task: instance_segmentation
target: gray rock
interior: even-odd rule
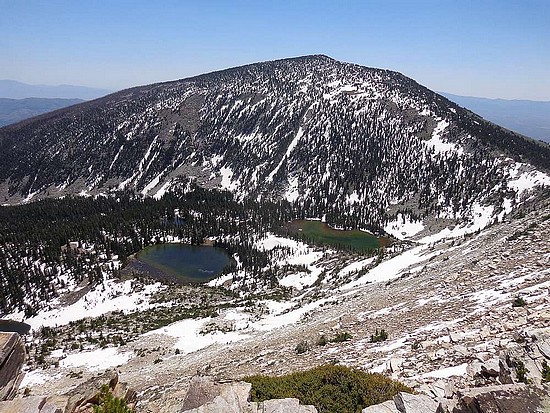
[[[537,342],[537,346],[540,352],[545,358],[550,359],[550,341],[546,340],[542,341]]]
[[[425,395],[413,395],[408,393],[400,392],[394,397],[394,402],[397,408],[400,413],[435,413],[438,407],[438,403],[429,397]]]
[[[287,398],[285,399],[276,399],[268,400],[258,404],[257,412],[268,413],[318,413],[314,406],[300,405],[299,400],[294,398]]]
[[[455,408],[457,405],[458,401],[455,399],[443,399],[439,400],[439,405],[436,411],[436,413],[453,413]]]
[[[18,389],[20,383],[23,377],[21,373],[21,369],[25,359],[25,347],[18,333],[0,333],[0,401],[13,399]]]
[[[183,410],[181,412],[190,413],[238,413],[252,411],[247,401],[252,384],[241,382],[237,383],[230,383],[212,386],[212,383],[207,384],[207,389],[205,389],[204,397],[209,398],[212,394],[217,393],[212,400],[194,408]],[[201,388],[194,389],[195,394],[200,394]],[[196,400],[201,400],[198,396]]]
[[[448,399],[451,399],[453,396],[456,390],[454,380],[450,379],[445,383],[444,397]]]
[[[468,389],[459,392],[459,401],[457,405],[453,410],[454,413],[538,413],[546,410],[541,410],[541,406],[548,402],[548,395],[547,390],[532,386],[527,386],[523,384],[508,384],[510,385],[492,386]]]
[[[41,409],[46,403],[46,398],[43,396],[34,396],[36,397],[31,397],[0,402],[0,413],[39,413]]]
[[[439,380],[429,385],[430,391],[436,398],[444,398],[446,393],[446,385],[444,381],[440,380]]]
[[[251,384],[243,382],[227,383],[220,384],[214,382],[211,378],[198,376],[193,378],[183,404],[181,413],[318,413],[314,406],[300,405],[299,400],[293,398],[268,400],[260,403],[252,402],[248,402]]]
[[[214,400],[214,398],[220,395],[221,389],[219,385],[214,382],[210,377],[194,376],[191,380],[190,385],[184,400],[182,407],[182,411],[191,410]]]
[[[48,402],[46,396],[36,396],[32,397],[29,397],[0,402],[0,413],[64,413],[63,409]]]
[[[375,405],[369,406],[362,410],[362,413],[400,413],[395,404],[393,400],[391,400]]]
[[[394,358],[392,357],[389,361],[389,368],[391,372],[398,372],[404,361],[404,360],[405,359],[396,357]]]
[[[499,363],[500,370],[499,375],[499,382],[502,384],[512,384],[513,382],[510,369],[504,360],[500,360]]]
[[[111,390],[115,388],[118,382],[118,375],[116,371],[109,371],[109,370],[97,376],[92,378],[66,393],[64,395],[68,400],[64,411],[68,413],[75,411],[77,407],[92,403],[98,403],[100,390],[103,385],[107,384]]]

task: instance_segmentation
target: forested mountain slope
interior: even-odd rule
[[[0,129],[0,203],[12,203],[65,194],[94,194],[126,189],[159,196],[184,177],[191,177],[205,187],[218,186],[255,199],[282,198],[298,203],[307,216],[327,216],[329,220],[352,226],[380,227],[400,211],[417,217],[435,213],[453,217],[469,216],[473,205],[492,204],[496,213],[513,205],[523,188],[550,181],[546,174],[535,172],[530,164],[544,171],[550,169],[550,147],[493,125],[399,73],[339,62],[325,56],[316,55],[254,64],[176,81],[125,90],[100,99]]]

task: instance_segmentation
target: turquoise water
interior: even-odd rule
[[[231,258],[224,249],[210,246],[198,246],[183,244],[161,244],[148,247],[144,249],[137,254],[137,259],[150,266],[182,281],[199,283],[208,281],[216,277],[230,262]]]

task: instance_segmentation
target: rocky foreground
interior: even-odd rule
[[[137,392],[136,410],[140,412],[182,412],[195,375],[212,377],[215,382],[233,382],[252,374],[278,375],[327,363],[336,363],[368,371],[381,372],[415,389],[420,398],[407,407],[403,396],[378,408],[369,407],[366,412],[539,412],[550,411],[548,390],[550,351],[550,207],[546,204],[531,209],[527,206],[521,215],[475,234],[459,238],[436,240],[421,252],[422,258],[400,272],[398,277],[386,282],[330,284],[294,292],[303,311],[300,321],[265,331],[251,330],[244,326],[231,328],[244,332],[238,341],[226,345],[220,342],[186,354],[179,354],[173,347],[178,339],[162,334],[144,335],[120,347],[117,352],[139,354],[117,368],[120,378]],[[50,379],[28,383],[20,391],[21,397],[25,391],[33,396],[65,394],[97,374],[83,369],[75,375],[73,369],[61,366],[43,371]],[[219,311],[218,320],[225,320],[232,309]],[[303,406],[280,411],[312,411]],[[420,408],[412,409],[420,399],[424,401]],[[193,406],[196,412],[212,411]]]

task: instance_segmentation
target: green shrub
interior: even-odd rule
[[[308,342],[307,341],[303,341],[299,343],[298,343],[295,348],[295,352],[298,354],[302,354],[306,352],[310,349],[310,346]]]
[[[549,367],[545,359],[542,363],[542,382],[550,382],[550,365]]]
[[[252,384],[251,399],[258,402],[276,398],[298,398],[302,404],[314,405],[320,413],[356,413],[368,406],[392,399],[399,391],[412,392],[412,390],[404,385],[379,374],[372,374],[342,366],[326,365],[309,370],[278,377],[260,376],[253,376],[242,379]]]
[[[351,334],[347,332],[342,332],[344,333],[338,333],[334,338],[329,341],[335,343],[344,342],[349,340],[353,337],[352,336]]]
[[[519,360],[515,360],[514,364],[515,366],[516,377],[517,381],[523,383],[527,384],[529,383],[529,379],[527,377],[528,370],[525,366],[523,362]]]
[[[523,307],[527,305],[527,302],[522,298],[518,296],[519,297],[516,297],[512,304],[513,307]]]
[[[125,400],[120,398],[114,397],[110,390],[109,385],[105,385],[101,387],[99,398],[99,404],[94,406],[93,409],[94,413],[132,413],[133,411],[128,406]]]
[[[316,343],[319,346],[325,346],[328,342],[328,340],[324,334],[318,338],[318,339]]]
[[[371,335],[370,342],[374,343],[383,341],[387,340],[388,336],[388,333],[383,329],[380,330],[376,329],[375,334]]]

